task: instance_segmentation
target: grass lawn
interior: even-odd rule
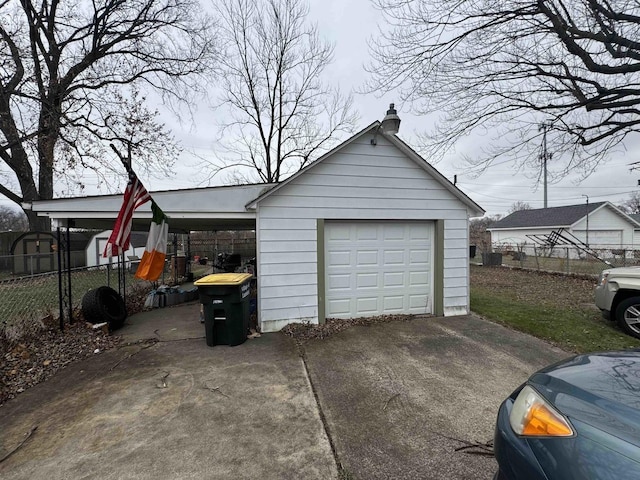
[[[579,353],[591,351],[640,348],[640,340],[627,335],[620,330],[615,323],[603,319],[600,312],[593,304],[593,292],[595,280],[581,279],[554,274],[539,273],[495,267],[471,266],[471,307],[472,311],[488,319],[546,340],[568,351]]]

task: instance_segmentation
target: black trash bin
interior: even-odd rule
[[[253,275],[242,273],[223,273],[207,275],[193,284],[198,287],[200,301],[203,305],[204,313],[206,342],[208,346],[223,345],[235,346],[241,344],[246,340],[249,329],[249,318],[250,282]]]

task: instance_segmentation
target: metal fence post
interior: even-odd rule
[[[61,242],[61,232],[60,227],[57,227],[57,250],[58,270],[58,274],[59,314],[59,321],[60,331],[64,331],[64,318],[63,297],[62,274]]]
[[[565,247],[566,253],[566,273],[570,273],[570,254],[569,247]]]
[[[68,292],[68,306],[69,312],[68,312],[70,324],[74,323],[73,315],[72,292],[72,286],[71,263],[71,252],[70,231],[70,227],[71,221],[67,219],[66,236],[66,266],[67,270]]]

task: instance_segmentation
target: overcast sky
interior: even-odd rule
[[[382,16],[368,0],[310,0],[310,21],[317,22],[321,35],[335,43],[334,62],[327,72],[326,80],[337,81],[344,91],[357,90],[368,77],[363,67],[369,58],[367,40],[377,34],[379,24],[384,28]],[[523,201],[535,208],[543,208],[543,188],[536,183],[534,171],[517,172],[511,163],[502,161],[477,178],[472,178],[466,171],[460,155],[469,149],[475,148],[482,138],[468,139],[457,146],[456,151],[434,165],[442,174],[451,180],[457,175],[457,186],[487,211],[488,215],[505,214],[514,202]],[[585,203],[587,194],[591,203],[608,200],[618,205],[639,189],[640,172],[630,171],[629,163],[640,160],[640,135],[636,135],[625,146],[612,153],[607,163],[587,179],[577,185],[577,178],[569,177],[548,186],[548,206],[556,206]],[[163,121],[171,128],[186,150],[178,162],[175,177],[170,179],[144,179],[148,190],[178,189],[202,186],[203,177],[196,166],[197,159],[188,152],[193,152],[204,158],[214,158],[214,146],[216,134],[216,116],[221,114],[203,106],[196,112],[194,124],[181,124],[168,114],[163,115]],[[360,115],[359,129],[378,119],[382,119],[390,102],[396,103],[402,123],[398,136],[411,145],[416,146],[416,132],[425,131],[435,122],[436,118],[418,117],[408,111],[408,105],[403,105],[391,94],[383,96],[356,94],[354,104]],[[88,175],[86,194],[114,193],[93,188]],[[11,203],[2,197],[0,204]]]
[[[321,34],[335,43],[334,61],[327,73],[327,78],[340,82],[340,87],[345,91],[356,90],[368,79],[364,67],[369,57],[367,40],[378,33],[378,25],[384,28],[382,16],[373,6],[370,0],[310,0],[310,20],[317,23]],[[457,186],[485,209],[489,215],[505,214],[516,201],[528,202],[532,208],[543,208],[543,185],[536,185],[536,171],[517,172],[513,164],[501,161],[478,178],[473,178],[467,174],[460,154],[476,147],[476,143],[483,139],[467,139],[445,158],[434,165],[442,174],[451,180],[457,175]],[[612,154],[608,162],[590,177],[577,185],[577,178],[566,178],[558,183],[548,185],[548,206],[557,206],[584,203],[588,194],[590,202],[607,201],[619,204],[636,191],[640,172],[630,172],[629,163],[640,158],[632,153],[632,146],[628,143],[626,153],[622,147]],[[360,114],[360,129],[377,119],[382,119],[390,103],[395,102],[402,120],[399,136],[411,145],[416,144],[416,133],[427,130],[438,119],[414,116],[408,110],[409,105],[403,105],[391,94],[383,96],[356,94],[354,103]],[[211,156],[211,136],[207,134],[213,128],[215,115],[208,111],[204,116],[212,119],[199,125],[196,133],[185,138],[186,145],[196,148],[200,155]],[[183,188],[192,185],[190,175],[181,174],[169,188]],[[154,181],[152,188],[165,188]],[[635,141],[640,145],[640,137]],[[640,150],[636,144],[636,153]]]

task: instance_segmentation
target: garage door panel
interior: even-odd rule
[[[356,299],[356,306],[358,311],[364,314],[376,314],[378,311],[378,296],[374,297],[361,297]]]
[[[328,254],[330,264],[336,266],[351,266],[351,251],[329,251],[329,256]]]
[[[328,276],[327,289],[331,291],[348,290],[351,288],[350,281],[351,283],[351,275],[347,274],[333,274]]]
[[[334,224],[331,229],[328,233],[329,233],[328,240],[331,241],[347,241],[351,240],[351,230],[348,224],[343,224],[345,225]]]
[[[405,262],[404,250],[384,250],[384,265],[403,265]]]
[[[384,240],[389,241],[405,241],[405,226],[403,225],[388,224],[383,226],[383,230],[384,232],[383,236]]]
[[[352,310],[351,307],[351,302],[349,298],[344,298],[340,299],[328,299],[328,308],[326,314],[328,318],[335,317],[339,317],[349,315]]]
[[[375,271],[374,273],[360,273],[356,274],[356,287],[359,289],[372,289],[370,288],[378,289],[378,275]]]
[[[404,272],[399,272],[383,272],[383,288],[401,287],[405,284],[405,276]]]
[[[430,250],[426,249],[411,249],[409,253],[410,262],[413,264],[419,264],[417,263],[427,264],[430,262],[431,254]]]
[[[361,241],[372,241],[378,240],[378,236],[379,232],[375,225],[358,225],[356,229],[355,228],[356,234],[356,240]]]
[[[378,265],[378,250],[361,250],[357,252],[357,266],[374,266]]]
[[[405,307],[404,301],[405,299],[403,295],[399,295],[397,296],[385,296],[384,301],[384,308],[385,312],[391,313],[395,312],[399,312],[404,311]]]
[[[409,231],[408,236],[410,240],[415,240],[424,241],[428,245],[430,245],[431,239],[431,228],[425,228],[424,225],[408,225],[408,229]]]
[[[391,313],[431,313],[432,269],[433,222],[356,222],[326,221],[325,234],[326,316],[343,318]]]
[[[409,272],[409,287],[425,287],[429,285],[430,277],[429,272]]]
[[[421,313],[424,311],[430,311],[430,305],[428,296],[423,294],[418,294],[414,295],[409,295],[409,306],[413,313]]]

